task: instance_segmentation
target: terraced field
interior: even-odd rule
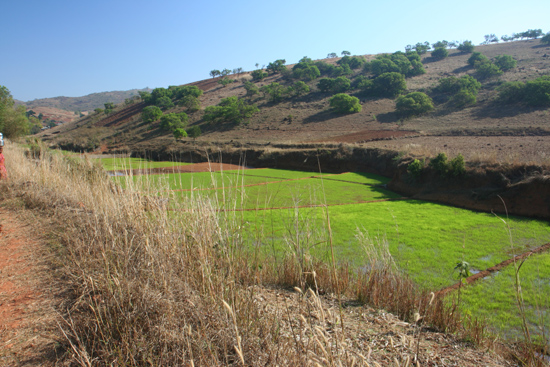
[[[378,244],[387,243],[396,263],[418,283],[430,290],[436,291],[457,283],[454,268],[462,259],[469,263],[474,273],[488,268],[510,258],[550,242],[550,228],[547,222],[519,217],[501,218],[489,213],[482,213],[429,202],[407,199],[386,189],[387,178],[365,173],[323,174],[311,172],[270,169],[241,169],[241,170],[126,176],[112,178],[125,187],[132,185],[148,196],[168,199],[168,208],[176,213],[185,211],[187,199],[196,194],[215,203],[227,220],[239,222],[243,238],[258,254],[275,253],[281,256],[288,251],[306,253],[328,260],[332,241],[338,262],[348,262],[360,270],[367,261],[364,246],[366,242]],[[495,329],[513,335],[519,334],[520,326],[515,297],[515,274],[512,265],[472,285],[463,288],[462,306],[467,313],[487,318]],[[548,317],[549,303],[544,295],[550,293],[550,257],[547,252],[528,257],[521,269],[520,276],[530,324],[534,335],[550,332]],[[128,164],[143,164],[129,160]]]

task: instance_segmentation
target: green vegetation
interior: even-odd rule
[[[508,55],[500,55],[495,57],[494,62],[502,71],[507,71],[517,66],[517,60],[515,60],[512,56]]]
[[[485,56],[479,52],[473,52],[471,56],[469,57],[467,61],[469,65],[473,67],[474,66],[476,62],[486,62],[490,60]]]
[[[190,163],[176,162],[165,162],[153,161],[141,158],[130,158],[99,158],[97,159],[105,170],[118,170],[139,169],[160,168],[164,167],[183,166],[187,165]]]
[[[0,132],[2,132],[6,138],[11,139],[27,134],[30,129],[30,123],[25,112],[25,106],[15,106],[15,103],[11,94],[7,87],[0,85]]]
[[[443,177],[459,177],[464,175],[466,171],[464,157],[460,153],[454,158],[450,161],[446,160],[448,159],[445,153],[439,153],[436,157],[430,160],[429,165],[433,170]]]
[[[292,70],[294,78],[309,81],[313,80],[319,77],[321,74],[317,66],[315,66],[309,58],[304,58],[298,63],[294,66]]]
[[[363,90],[366,94],[378,97],[386,97],[391,98],[396,97],[400,94],[406,90],[406,85],[405,78],[402,74],[395,72],[387,72],[389,73],[384,73],[378,76],[370,83],[365,85]]]
[[[516,82],[508,82],[502,85],[499,89],[499,101],[506,103],[520,103],[535,107],[541,107],[550,106],[550,76],[543,76],[534,80],[523,82],[518,81]]]
[[[424,54],[428,51],[430,50],[430,43],[426,41],[427,42],[421,43],[420,42],[413,46],[411,45],[407,45],[405,48],[406,52],[408,53],[414,50],[415,51],[420,55]]]
[[[335,78],[324,78],[320,79],[317,85],[320,91],[325,92],[338,93],[342,93],[350,89],[351,85],[351,81],[347,78],[342,76]]]
[[[260,90],[264,95],[264,97],[268,99],[268,101],[273,102],[279,102],[291,96],[292,88],[284,86],[277,82],[273,82],[268,85],[261,87]]]
[[[549,31],[546,35],[541,38],[541,43],[544,44],[548,44],[546,45],[550,44],[550,33]]]
[[[199,126],[193,126],[186,130],[187,135],[192,138],[196,138],[200,136],[202,133],[202,132]]]
[[[173,132],[177,129],[181,130],[186,127],[188,122],[188,115],[182,112],[178,114],[174,113],[166,114],[160,117],[160,128],[164,130]],[[178,136],[182,133],[180,132],[182,131],[178,132]],[[184,136],[180,136],[180,138],[182,137]],[[184,135],[187,136],[187,134]]]
[[[471,41],[465,41],[458,45],[457,49],[463,53],[472,53],[475,47]]]
[[[425,163],[424,160],[421,160],[415,159],[407,166],[407,171],[414,181],[418,180],[420,178],[424,168]]]
[[[147,123],[150,123],[157,120],[163,115],[162,111],[159,107],[155,106],[148,106],[143,109],[141,116],[143,121]]]
[[[404,96],[400,96],[396,101],[396,110],[399,115],[404,117],[408,117],[421,115],[433,110],[434,108],[433,103],[430,97],[425,94],[421,92],[413,92]]]
[[[453,76],[445,78],[439,79],[439,85],[432,90],[435,92],[444,94],[451,104],[457,107],[462,107],[476,103],[476,97],[481,86],[481,83],[471,76],[467,75],[458,78]]]
[[[340,93],[335,95],[331,98],[329,102],[331,107],[335,112],[343,114],[355,113],[360,112],[362,108],[358,98],[349,95],[344,93]]]
[[[279,59],[273,62],[270,62],[266,68],[266,71],[271,74],[280,73],[284,70],[286,70],[285,63],[286,65],[286,60],[282,59]]]
[[[447,57],[448,57],[448,53],[447,49],[442,47],[437,47],[439,48],[435,48],[431,55],[435,60],[441,60]]]
[[[255,113],[259,111],[256,105],[250,105],[243,100],[235,96],[231,96],[222,100],[217,106],[210,106],[206,108],[203,118],[206,121],[210,123],[217,123],[226,122],[236,124],[242,123],[252,116]]]
[[[260,69],[259,69],[251,72],[251,74],[253,81],[260,81],[267,77],[268,73]]]
[[[392,54],[386,54],[378,55],[376,59],[364,65],[364,70],[373,73],[376,77],[386,73],[394,72],[403,74],[404,76],[411,77],[416,75],[420,75],[425,73],[422,63],[421,64],[419,53],[414,51],[410,51],[406,53],[400,52],[399,51]]]

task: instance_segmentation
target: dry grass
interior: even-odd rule
[[[56,250],[64,269],[65,283],[73,297],[62,311],[64,322],[61,327],[67,352],[65,363],[85,366],[120,365],[174,365],[205,366],[226,365],[377,366],[390,364],[405,366],[428,362],[430,347],[421,345],[423,325],[454,332],[480,344],[486,343],[484,327],[465,329],[459,314],[453,313],[445,302],[417,289],[393,264],[384,249],[371,251],[372,259],[363,272],[356,273],[345,265],[336,266],[317,262],[304,252],[290,251],[285,259],[259,259],[243,244],[238,217],[225,216],[214,203],[199,196],[192,197],[185,205],[187,210],[177,215],[151,205],[130,188],[123,191],[112,183],[99,166],[90,162],[41,151],[32,159],[27,158],[22,148],[8,143],[6,155],[10,172],[9,187],[28,207],[57,218],[62,225],[58,227],[56,237],[63,245]],[[394,312],[410,323],[400,323],[402,328],[413,332],[412,336],[405,331],[395,334],[396,341],[384,334],[385,345],[377,335],[370,344],[361,341],[371,337],[354,324],[346,321],[350,314],[341,310],[344,304],[356,300]],[[297,288],[284,304],[273,307],[263,287],[277,284]],[[331,294],[334,307],[328,309],[322,293]]]

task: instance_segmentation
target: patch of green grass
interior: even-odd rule
[[[496,332],[503,333],[508,336],[522,338],[521,316],[516,301],[515,269],[512,263],[506,268],[487,277],[471,285],[462,288],[461,305],[465,313],[486,319]],[[523,299],[525,304],[526,316],[532,337],[541,342],[543,329],[547,337],[550,335],[550,302],[548,296],[550,292],[550,253],[530,255],[520,269],[520,279]]]
[[[152,161],[141,158],[97,158],[101,163],[106,171],[115,170],[140,169],[159,168],[167,167],[182,166],[189,165],[189,163],[177,162],[162,162]]]

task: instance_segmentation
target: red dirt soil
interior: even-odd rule
[[[41,252],[39,248],[44,245],[32,235],[33,229],[29,224],[24,224],[15,212],[0,208],[0,366],[47,365],[48,363],[40,359],[40,352],[52,344],[51,330],[45,330],[51,319],[53,311],[48,291],[44,289],[42,275],[45,270],[41,260],[36,258]]]
[[[231,170],[237,170],[248,169],[242,166],[230,164],[204,162],[195,164],[180,166],[166,167],[146,169],[120,170],[110,171],[111,172],[122,172],[126,174],[139,175],[161,174],[174,173],[183,173],[206,172],[226,171]]]

